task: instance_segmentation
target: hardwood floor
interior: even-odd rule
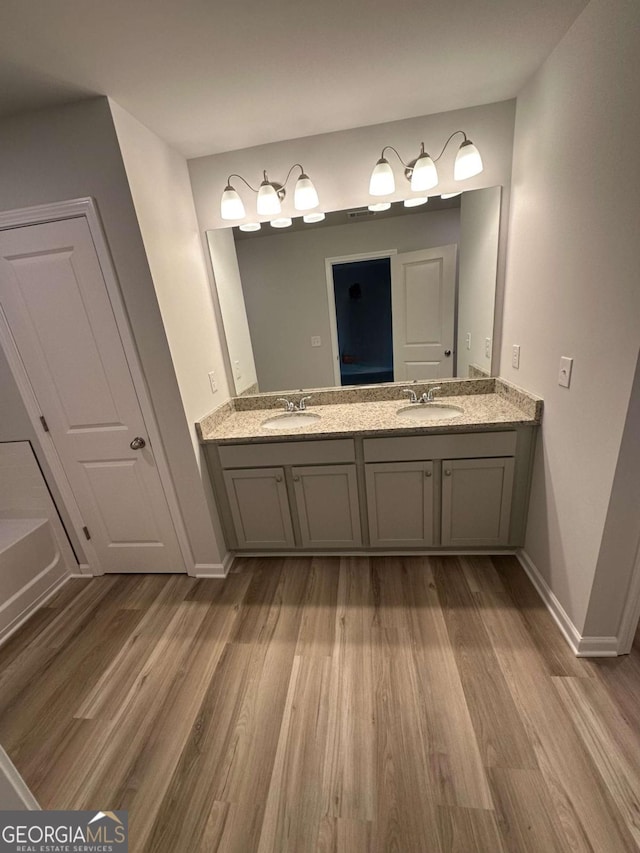
[[[147,853],[307,853],[472,853],[584,851],[611,853],[640,850],[640,646],[625,658],[591,661],[574,658],[514,557],[357,558],[243,559],[225,581],[196,580],[182,576],[114,576],[72,581],[0,650],[0,740],[44,808],[129,809],[130,850]]]

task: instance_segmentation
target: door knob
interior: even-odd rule
[[[146,445],[144,438],[138,436],[133,439],[130,443],[130,448],[133,450],[139,450],[145,447]]]
[[[444,351],[444,355],[447,357],[450,357],[451,355],[451,351],[452,350],[448,349]]]

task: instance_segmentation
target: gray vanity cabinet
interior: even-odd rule
[[[299,521],[302,547],[310,548],[327,548],[354,547],[362,545],[362,540],[356,471],[355,465],[315,466],[297,467],[292,468],[295,500]]]
[[[464,459],[442,460],[442,545],[463,548],[474,546],[506,546],[509,542],[509,535],[514,467],[514,458],[484,458],[480,459]]]
[[[255,469],[233,469],[224,471],[224,478],[228,500],[239,547],[247,549],[263,549],[293,547],[295,543],[283,468],[257,468]]]
[[[370,542],[372,546],[385,547],[427,547],[433,545],[434,515],[433,462],[405,462],[375,463],[366,465],[366,481]]]

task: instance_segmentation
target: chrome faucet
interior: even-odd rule
[[[312,395],[308,395],[301,398],[297,404],[291,401],[286,398],[277,398],[276,402],[283,403],[284,405],[284,410],[287,412],[306,411],[306,401],[310,399]]]
[[[434,402],[434,392],[441,390],[441,386],[437,386],[430,388],[424,392],[420,398],[419,402],[424,403],[429,403]]]
[[[288,412],[292,412],[296,410],[295,404],[291,401],[285,398],[277,398],[276,402],[283,403],[284,405],[284,410]]]
[[[408,394],[409,396],[410,403],[418,403],[418,399],[415,393],[412,389],[406,388],[402,390],[403,395],[404,394]]]

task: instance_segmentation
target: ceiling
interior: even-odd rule
[[[189,158],[271,142],[483,104],[513,97],[548,55],[584,7],[587,0],[399,0],[270,0],[68,0],[2,0],[0,11],[0,116],[101,94],[108,95]]]

